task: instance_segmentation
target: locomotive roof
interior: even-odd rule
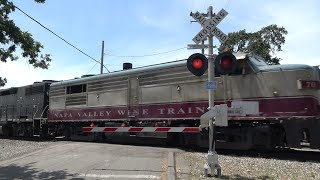
[[[1,89],[0,88],[0,92],[4,91],[13,90],[19,88],[25,88],[35,86],[42,86],[46,84],[50,84],[54,82],[58,82],[57,81],[51,80],[44,80],[41,82],[35,82],[32,84],[20,86],[7,88]]]
[[[165,63],[147,66],[130,69],[126,70],[122,70],[104,74],[101,74],[93,76],[83,78],[67,80],[62,81],[51,84],[51,87],[55,86],[64,85],[75,84],[79,84],[84,83],[88,81],[98,80],[108,78],[120,76],[132,75],[137,74],[155,71],[157,70],[166,69],[178,68],[181,67],[186,66],[186,59],[182,60],[180,60],[172,62]]]
[[[141,67],[126,70],[122,70],[104,74],[101,74],[93,76],[83,78],[60,81],[52,84],[51,83],[51,87],[63,85],[79,84],[89,82],[87,81],[91,81],[98,80],[108,78],[120,76],[133,75],[144,73],[158,71],[156,70],[171,69],[183,67],[187,67],[186,66],[187,59],[182,59],[184,60],[179,60],[171,62],[164,63],[152,65]],[[239,52],[237,53],[232,53],[235,55],[236,59],[245,59],[247,55],[248,54],[244,53]]]

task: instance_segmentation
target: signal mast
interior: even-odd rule
[[[204,125],[209,127],[209,143],[208,160],[205,166],[204,171],[207,177],[209,168],[212,175],[216,169],[217,171],[217,175],[221,177],[221,168],[218,162],[218,156],[215,150],[215,140],[214,136],[215,128],[215,122],[217,115],[217,111],[225,113],[221,116],[219,118],[223,117],[224,121],[227,121],[227,104],[215,106],[214,103],[214,93],[217,86],[217,81],[215,81],[215,69],[218,74],[225,75],[232,73],[235,69],[237,64],[235,56],[230,52],[224,52],[217,55],[217,56],[213,54],[213,36],[217,37],[222,44],[229,38],[221,30],[216,27],[229,13],[222,8],[217,14],[213,15],[212,6],[209,6],[207,14],[202,14],[197,11],[196,13],[189,13],[195,20],[201,24],[202,29],[192,40],[197,44],[188,45],[189,48],[200,48],[201,49],[208,48],[208,59],[205,55],[198,53],[192,54],[187,61],[187,67],[190,72],[196,76],[202,76],[208,68],[208,80],[207,84],[208,94],[209,103],[208,112],[201,117],[206,117],[209,121],[209,123]],[[205,46],[203,42],[202,45],[197,45],[204,40],[208,35],[208,45]],[[208,116],[208,113],[212,113],[212,116]]]

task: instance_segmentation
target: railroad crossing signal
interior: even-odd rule
[[[206,19],[206,17],[197,11],[196,13],[191,13],[191,16],[199,23],[200,23],[203,28],[192,40],[197,44],[198,44],[207,37],[209,33],[214,35],[217,39],[218,38],[221,43],[224,43],[228,38],[229,37],[218,28],[216,27],[228,14],[228,12],[223,9],[222,8],[219,12],[210,19]]]
[[[221,53],[216,57],[214,61],[215,65],[215,69],[220,75],[224,75],[232,73],[235,70],[237,63],[236,57],[230,52],[224,52],[222,53]],[[202,76],[206,71],[208,67],[208,60],[204,55],[199,53],[195,53],[190,56],[187,61],[187,67],[189,71],[193,74],[197,76]],[[214,88],[206,88],[209,89],[216,89]]]
[[[204,55],[199,53],[195,53],[190,56],[187,61],[187,67],[190,72],[197,76],[202,76],[204,74],[208,67],[208,60]]]
[[[237,63],[236,57],[230,52],[222,52],[216,57],[214,62],[215,64],[215,68],[219,74],[224,75],[231,73],[235,70]]]
[[[197,11],[196,13],[192,13],[190,14],[196,21],[200,23],[203,28],[192,40],[197,44],[201,43],[208,35],[208,50],[209,58],[208,67],[208,82],[213,82],[215,78],[215,70],[213,60],[213,36],[217,37],[223,44],[228,38],[221,30],[216,27],[229,13],[222,8],[218,13],[213,16],[212,10],[212,6],[209,6],[207,14],[208,15],[208,19],[203,15]],[[214,132],[214,127],[213,118],[209,117],[210,118],[203,118],[209,122],[204,124],[209,126],[209,142],[208,161],[205,166],[204,171],[207,176],[210,168],[212,174],[217,169],[217,175],[221,177],[221,168],[218,162],[218,154],[214,151],[215,147]],[[227,125],[227,108],[226,104],[225,106],[221,106],[220,112],[213,115],[220,120],[222,125],[225,126]],[[193,69],[197,69],[197,65],[195,64],[199,64],[203,61],[196,62],[194,58],[191,57],[194,55],[191,55],[188,60],[187,64],[188,68],[193,74],[198,75],[192,71],[196,71]],[[214,88],[208,90],[208,95],[209,105],[208,109],[212,110],[213,109],[217,109],[214,105]],[[224,64],[227,60],[221,60],[226,58],[230,56],[223,56],[220,61],[223,65],[220,67],[225,67]],[[234,62],[232,56],[228,62]],[[204,71],[198,74],[199,75],[203,75]],[[201,125],[203,125],[202,120],[201,121]],[[193,48],[199,48],[194,46]],[[188,47],[192,47],[192,45]],[[228,70],[231,68],[227,68]]]

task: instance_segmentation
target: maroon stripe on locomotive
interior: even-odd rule
[[[48,119],[50,121],[93,121],[100,120],[98,121],[117,120],[121,120],[129,118],[133,118],[134,120],[159,119],[166,119],[170,120],[181,119],[199,119],[200,116],[207,111],[208,103],[204,101],[200,102],[188,102],[153,104],[147,104],[136,106],[131,106],[129,111],[127,106],[111,106],[91,108],[64,109],[60,110],[51,110]],[[266,98],[244,99],[247,101],[259,101],[259,116],[256,117],[260,119],[264,117],[279,117],[277,118],[292,116],[320,116],[318,108],[319,104],[318,100],[314,97],[310,96],[301,96],[299,97],[286,97]],[[229,119],[240,120],[249,117],[232,117]],[[228,101],[229,107],[232,101]],[[218,101],[217,104],[224,103]],[[251,115],[250,117],[255,117]]]

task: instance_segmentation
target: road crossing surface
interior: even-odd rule
[[[170,179],[170,175],[171,171],[168,171],[168,161],[170,161],[169,155],[173,152],[177,152],[182,151],[177,149],[145,146],[138,146],[113,144],[78,142],[69,142],[63,141],[43,149],[8,160],[0,161],[0,179]]]

